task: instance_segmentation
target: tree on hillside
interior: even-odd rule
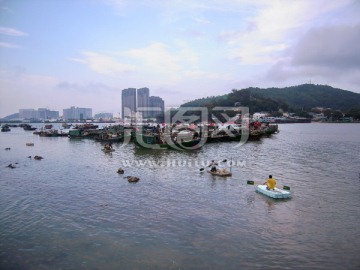
[[[346,112],[345,116],[348,117],[353,117],[354,120],[360,120],[360,107],[356,107],[358,108],[352,108]]]

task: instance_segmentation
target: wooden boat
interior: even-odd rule
[[[25,131],[32,131],[38,129],[36,127],[32,127],[32,126],[28,124],[25,124],[22,126]]]
[[[272,198],[277,199],[281,199],[290,198],[291,196],[291,192],[283,189],[276,188],[276,186],[274,190],[268,190],[266,185],[257,185],[256,187],[256,191],[265,195]]]
[[[160,136],[156,134],[139,134],[141,135],[136,135],[132,138],[134,138],[134,142],[137,147],[145,149],[168,149],[169,147],[169,145],[160,139]]]
[[[198,149],[202,147],[201,139],[195,139],[187,140],[175,141],[169,137],[164,138],[157,134],[151,133],[153,134],[142,134],[134,136],[134,141],[136,145],[137,146],[141,148],[156,149],[174,149],[189,150]],[[168,136],[170,135],[166,135],[164,136]]]
[[[69,129],[72,125],[73,124],[62,123],[62,127],[65,129]]]
[[[218,169],[218,170],[213,172],[209,171],[206,171],[209,173],[213,175],[225,177],[229,176],[233,176],[231,175],[233,174],[225,169],[224,170],[222,169]]]
[[[105,148],[101,149],[101,150],[106,153],[110,153],[115,151],[115,149],[106,149]]]
[[[7,132],[11,131],[8,125],[3,125],[1,129],[1,132]]]

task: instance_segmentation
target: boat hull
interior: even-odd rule
[[[213,175],[219,176],[223,177],[232,176],[232,173],[228,172],[224,172],[214,171],[216,172],[206,171],[209,173]]]
[[[102,151],[106,153],[110,153],[115,151],[115,149],[101,149]]]
[[[273,190],[268,190],[266,185],[257,185],[256,187],[256,191],[269,197],[276,199],[284,199],[289,198],[291,197],[291,193],[292,192],[277,188],[276,188]]]

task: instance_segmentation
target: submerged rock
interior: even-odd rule
[[[127,176],[128,182],[131,183],[135,183],[139,181],[140,179],[137,177],[131,176]]]

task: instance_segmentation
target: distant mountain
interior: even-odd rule
[[[304,84],[303,85],[281,88],[269,88],[265,89],[257,88],[248,88],[240,90],[232,90],[232,92],[228,94],[220,96],[207,97],[188,102],[182,105],[184,107],[188,107],[205,106],[211,108],[215,106],[246,106],[250,108],[250,112],[263,111],[277,111],[281,109],[288,111],[309,110],[314,107],[330,108],[334,110],[348,111],[352,108],[360,108],[360,94],[324,85]]]
[[[325,85],[303,84],[303,85],[281,88],[270,88],[266,89],[254,88],[250,88],[251,93],[272,99],[278,101],[283,101],[294,107],[304,107],[308,108],[319,107],[330,108],[336,110],[341,110],[345,111],[351,108],[360,107],[360,94],[340,89]]]
[[[15,113],[10,115],[9,115],[1,119],[3,121],[10,121],[16,119],[20,118],[19,117],[19,113]]]

